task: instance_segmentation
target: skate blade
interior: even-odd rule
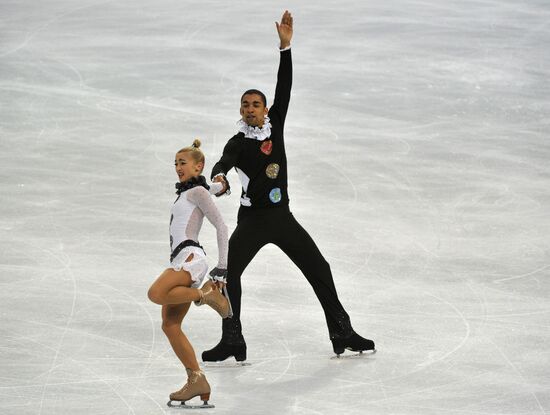
[[[345,355],[342,354],[333,356],[329,359],[333,360],[354,359],[360,359],[365,358],[376,353],[378,351],[375,349],[371,350],[367,350],[358,352],[353,352],[353,354],[349,354]]]
[[[251,363],[246,362],[242,361],[222,361],[218,362],[202,362],[202,365],[207,368],[231,368],[240,367],[251,366]]]
[[[178,401],[170,400],[167,404],[167,406],[172,408],[179,409],[208,409],[215,408],[215,406],[206,402],[205,402],[201,405],[189,405],[182,401]]]

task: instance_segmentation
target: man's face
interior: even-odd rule
[[[264,117],[268,114],[268,109],[263,103],[262,97],[257,94],[247,94],[243,96],[241,103],[240,113],[244,122],[248,125],[258,127],[262,127],[264,123]]]

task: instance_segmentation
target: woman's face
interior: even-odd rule
[[[189,152],[181,152],[176,154],[175,161],[175,169],[180,181],[183,182],[195,177],[199,176],[202,170],[202,162],[197,163],[191,157]]]

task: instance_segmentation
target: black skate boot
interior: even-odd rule
[[[348,337],[338,337],[331,339],[333,346],[333,351],[338,355],[342,354],[345,349],[355,352],[361,352],[366,351],[375,350],[375,345],[372,340],[366,339],[354,332]]]
[[[212,349],[202,352],[202,358],[203,362],[218,362],[223,361],[232,356],[236,359],[237,362],[245,362],[247,355],[247,349],[246,344],[241,332],[241,326],[240,321],[234,318],[227,318],[222,320],[222,338],[218,344]]]
[[[222,340],[212,349],[202,352],[202,358],[203,362],[218,362],[223,361],[227,359],[232,356],[234,356],[237,362],[242,362],[246,360],[246,345],[243,338],[242,344],[230,344],[224,341],[223,337]]]

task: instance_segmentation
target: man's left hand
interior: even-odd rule
[[[275,22],[278,33],[280,40],[280,50],[290,46],[290,42],[292,38],[293,32],[293,18],[290,12],[286,10],[283,15],[280,22]]]

